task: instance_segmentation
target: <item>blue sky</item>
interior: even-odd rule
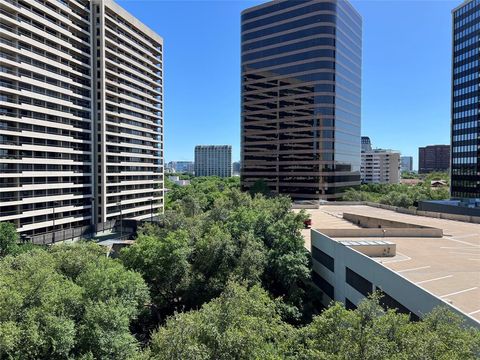
[[[414,155],[414,168],[417,167],[418,146],[449,143],[451,50],[451,10],[462,1],[372,1],[352,0],[354,5],[363,17],[363,55],[362,134],[370,137],[374,146],[399,150],[405,155]],[[198,144],[232,144],[234,161],[240,158],[240,12],[244,9],[265,1],[193,1],[117,0],[117,2],[164,38],[165,130],[165,160],[192,160],[194,147]]]

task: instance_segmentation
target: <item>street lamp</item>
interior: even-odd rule
[[[149,200],[151,201],[150,206],[151,204],[151,222],[153,225],[153,205],[154,199],[153,197]]]
[[[52,224],[53,222],[53,227],[52,242],[55,243],[55,213],[55,209],[56,205],[60,204],[59,202],[55,201],[53,203],[52,214],[53,212],[53,219]]]
[[[120,200],[117,204],[118,207],[119,205],[120,211],[120,239],[124,238],[123,237],[123,223],[122,212],[121,203]]]

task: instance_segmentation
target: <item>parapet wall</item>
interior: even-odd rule
[[[359,229],[318,229],[318,231],[332,238],[341,238],[370,237],[374,238],[393,237],[437,237],[441,238],[443,235],[443,230],[435,228],[361,228]]]
[[[331,236],[342,237],[358,237],[362,236],[369,237],[438,237],[443,237],[443,230],[441,229],[403,222],[380,218],[349,213],[343,213],[343,218],[362,228],[360,229],[334,229],[333,232],[338,232],[335,236],[332,232]],[[331,234],[331,232],[327,229],[327,233]]]
[[[428,228],[424,226],[386,219],[367,216],[349,213],[343,213],[343,218],[361,227],[366,228],[374,228],[378,229],[387,228]]]

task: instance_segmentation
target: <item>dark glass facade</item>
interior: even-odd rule
[[[419,173],[444,172],[449,171],[450,167],[450,154],[451,150],[449,145],[432,145],[428,146],[419,148],[419,166],[418,164]]]
[[[247,9],[242,13],[241,66],[242,81],[241,178],[243,190],[248,190],[257,180],[264,179],[272,191],[289,195],[294,199],[334,199],[340,197],[346,188],[360,184],[361,70],[362,46],[362,18],[347,1],[286,1],[271,2]]]
[[[480,145],[479,122],[479,81],[480,13],[480,0],[473,0],[465,3],[453,10],[453,46],[452,97],[452,118],[451,141],[452,146],[451,159],[451,198],[480,198]]]

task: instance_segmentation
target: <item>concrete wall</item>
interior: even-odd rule
[[[377,229],[386,228],[427,228],[424,226],[418,225],[402,222],[379,218],[349,213],[343,213],[343,218],[359,226],[366,228],[379,228]]]
[[[312,245],[334,258],[334,273],[312,258],[313,270],[331,284],[334,288],[334,300],[344,302],[346,297],[356,305],[365,297],[346,282],[346,266],[354,271],[388,294],[419,317],[424,316],[438,306],[444,306],[461,315],[468,325],[480,328],[480,323],[454,306],[439,298],[426,290],[421,288],[399,274],[383,266],[367,256],[332,239],[318,231],[311,229]],[[326,306],[331,301],[327,295],[321,300]]]
[[[466,207],[447,204],[438,203],[429,201],[420,201],[419,204],[418,209],[424,211],[434,212],[451,215],[454,215],[480,217],[480,208],[470,208]]]
[[[322,203],[321,206],[327,206],[332,205],[336,206],[343,205],[349,206],[354,205],[361,205],[375,207],[393,211],[401,213],[442,219],[451,220],[474,223],[480,223],[480,216],[459,215],[455,214],[443,213],[430,211],[426,211],[418,210],[414,208],[405,208],[388,205],[369,202],[343,202],[339,201],[335,202]]]

